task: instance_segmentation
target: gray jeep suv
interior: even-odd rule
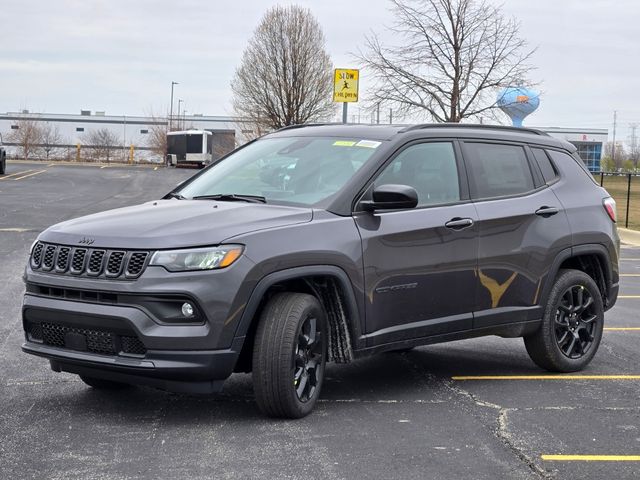
[[[604,311],[614,306],[618,292],[618,251],[614,201],[596,184],[571,145],[534,130],[490,126],[441,124],[404,126],[317,125],[285,128],[245,145],[186,181],[160,200],[63,222],[44,231],[33,246],[25,274],[26,290],[22,314],[26,339],[22,350],[49,359],[53,370],[74,373],[93,388],[119,388],[135,383],[179,392],[216,393],[233,372],[252,372],[257,404],[266,415],[294,418],[309,414],[321,392],[326,361],[348,362],[361,356],[478,336],[523,337],[528,354],[537,365],[550,371],[569,372],[583,369],[595,355],[603,333]]]

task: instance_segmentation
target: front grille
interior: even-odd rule
[[[42,268],[45,270],[49,270],[53,269],[56,250],[56,247],[52,245],[46,245],[44,252],[44,257],[42,263]]]
[[[123,262],[126,252],[120,251],[115,251],[110,253],[109,258],[107,265],[106,272],[107,276],[119,276],[122,272],[123,266]]]
[[[148,253],[144,252],[136,252],[131,255],[128,263],[126,273],[129,276],[137,276],[141,273],[143,268],[145,264]]]
[[[84,271],[85,261],[87,250],[85,249],[75,249],[73,255],[71,272],[78,274],[82,273]]]
[[[151,256],[151,252],[142,251],[109,250],[72,247],[38,242],[34,247],[31,257],[31,267],[36,270],[60,274],[70,274],[78,276],[88,276],[102,278],[135,279],[143,273]]]
[[[88,264],[87,269],[87,273],[92,276],[97,276],[102,272],[103,260],[105,255],[105,251],[101,250],[93,250],[90,255]]]
[[[34,268],[38,268],[41,266],[42,258],[42,254],[44,246],[42,243],[37,243],[33,250],[32,257],[32,265]]]
[[[60,247],[57,258],[56,263],[56,270],[62,273],[66,272],[68,268],[69,260],[69,256],[71,249],[68,247]]]
[[[31,340],[38,341],[49,346],[78,351],[86,351],[97,354],[114,356],[119,354],[142,355],[146,354],[146,346],[135,336],[121,336],[111,331],[82,328],[52,323],[45,322],[41,323],[29,323],[28,332]]]

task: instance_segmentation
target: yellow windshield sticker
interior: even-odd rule
[[[382,143],[378,141],[364,140],[362,140],[358,142],[357,141],[356,146],[360,147],[371,148],[376,148]]]
[[[335,146],[345,146],[350,147],[356,145],[356,142],[354,141],[336,141],[332,144]]]

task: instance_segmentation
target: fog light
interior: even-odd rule
[[[181,310],[184,317],[193,317],[194,313],[194,308],[190,303],[186,302],[182,304]]]

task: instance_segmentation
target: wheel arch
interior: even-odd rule
[[[586,244],[572,247],[561,251],[556,257],[549,272],[545,286],[541,296],[542,301],[542,305],[546,304],[549,295],[553,286],[553,282],[561,269],[576,269],[584,272],[594,279],[600,291],[606,309],[610,308],[616,300],[612,294],[613,276],[613,272],[609,253],[603,244]]]
[[[251,360],[255,334],[262,309],[274,293],[287,291],[311,294],[319,300],[326,313],[330,333],[328,359],[340,363],[349,363],[353,358],[353,344],[361,335],[361,316],[353,287],[346,272],[338,267],[330,265],[300,267],[274,272],[262,278],[255,287],[247,303],[235,333],[236,338],[244,337],[243,346],[236,367],[236,371],[251,371]]]

